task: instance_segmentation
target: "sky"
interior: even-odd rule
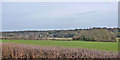
[[[61,29],[59,30],[68,29],[83,28],[100,27],[117,27],[118,25],[118,3],[116,2],[5,2],[3,3],[2,4],[2,29],[3,31],[20,30],[56,30]]]
[[[120,0],[2,0],[2,2],[116,2],[120,1]]]

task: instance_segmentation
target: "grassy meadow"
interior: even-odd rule
[[[83,41],[60,41],[46,40],[2,40],[2,42],[13,43],[27,44],[30,44],[44,46],[49,46],[62,47],[75,48],[85,48],[99,50],[112,51],[117,52],[118,50],[118,42],[97,42]]]

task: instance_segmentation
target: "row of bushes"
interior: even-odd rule
[[[116,52],[110,52],[95,50],[84,49],[76,48],[69,48],[55,47],[44,47],[40,46],[26,45],[20,44],[6,43],[2,43],[2,59],[13,58],[29,58],[33,59],[38,58],[118,58],[118,53]]]

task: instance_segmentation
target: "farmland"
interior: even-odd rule
[[[61,41],[47,40],[4,40],[1,42],[5,43],[3,42],[8,43],[15,43],[19,44],[17,43],[22,44],[35,45],[44,46],[48,46],[61,47],[74,48],[83,48],[97,50],[111,51],[116,52],[118,51],[118,43],[116,42],[97,42],[83,41]]]
[[[118,35],[118,29],[116,28],[93,28],[91,29],[83,29],[67,30],[63,30],[41,31],[20,31],[6,32],[2,32],[2,37],[0,38],[2,42],[2,56],[3,60],[5,58],[39,58],[118,58],[118,44],[119,38],[118,38],[120,35]]]

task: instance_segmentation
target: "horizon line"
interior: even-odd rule
[[[48,31],[61,30],[74,30],[79,29],[77,30],[82,29],[84,29],[82,30],[87,29],[100,28],[102,29],[107,28],[107,29],[112,28],[110,29],[115,28],[120,28],[120,27],[91,27],[87,28],[74,28],[62,29],[28,29],[16,30],[4,30],[0,31],[1,32],[8,32],[21,31]]]

